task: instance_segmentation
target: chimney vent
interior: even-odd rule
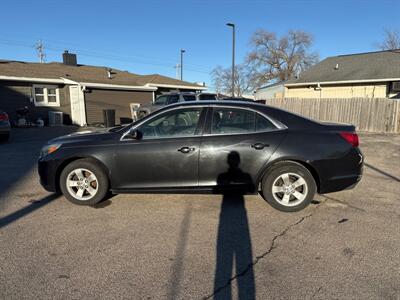
[[[112,69],[111,68],[107,68],[107,77],[108,79],[112,79]]]
[[[77,58],[76,54],[69,53],[66,49],[62,55],[63,59],[63,64],[73,66],[77,66]]]
[[[334,68],[336,70],[340,69],[339,68],[339,64],[336,64]]]

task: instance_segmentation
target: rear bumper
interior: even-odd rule
[[[324,186],[323,184],[323,189],[321,186],[320,193],[322,194],[341,191],[351,189],[355,187],[358,183],[361,180],[362,176],[361,174],[358,175],[353,175],[339,176],[331,179],[325,182]]]
[[[343,157],[339,159],[330,161],[327,165],[323,165],[324,172],[319,172],[326,175],[320,179],[319,193],[323,194],[328,193],[351,189],[355,187],[359,183],[362,178],[364,161],[364,157],[361,151],[357,148],[353,148],[352,150]]]
[[[2,135],[6,135],[10,133],[11,129],[10,125],[6,123],[2,123],[0,120],[0,134]]]

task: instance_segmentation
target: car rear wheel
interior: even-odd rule
[[[316,192],[316,186],[315,181],[311,173],[303,165],[293,162],[284,162],[278,164],[270,169],[265,175],[262,182],[262,194],[265,200],[272,206],[280,211],[289,212],[293,212],[301,210],[310,204]]]
[[[93,161],[89,159],[80,159],[75,161],[74,161],[65,167],[60,176],[60,188],[65,197],[72,203],[80,205],[94,205],[104,199],[108,192],[108,179],[101,167]]]
[[[10,134],[8,133],[4,134],[1,134],[0,137],[0,141],[5,142],[9,140],[10,136]]]

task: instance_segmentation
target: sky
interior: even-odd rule
[[[312,50],[318,52],[321,58],[336,55],[372,51],[376,51],[376,44],[382,40],[384,29],[400,30],[400,0],[265,0],[185,0],[147,0],[143,1],[103,0],[2,0],[0,14],[0,59],[6,59],[39,62],[35,45],[41,39],[43,43],[47,62],[60,61],[62,52],[66,49],[78,55],[78,63],[83,64],[105,66],[140,74],[148,74],[157,73],[176,78],[175,66],[180,60],[180,49],[185,49],[183,79],[192,82],[204,82],[211,86],[210,72],[217,66],[231,67],[232,30],[224,24],[231,22],[236,24],[236,63],[241,63],[251,49],[250,38],[257,29],[263,29],[274,32],[279,36],[291,30],[303,30],[312,34],[314,41]]]

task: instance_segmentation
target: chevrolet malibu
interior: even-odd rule
[[[364,158],[358,147],[358,137],[352,125],[317,122],[283,110],[256,103],[231,101],[184,102],[167,106],[130,125],[101,132],[83,132],[60,137],[50,141],[42,148],[38,164],[41,183],[46,190],[54,192],[61,191],[68,200],[75,204],[93,205],[103,200],[110,193],[223,193],[244,194],[260,192],[264,199],[276,209],[287,212],[297,211],[306,207],[317,193],[330,193],[354,187],[361,178]]]

